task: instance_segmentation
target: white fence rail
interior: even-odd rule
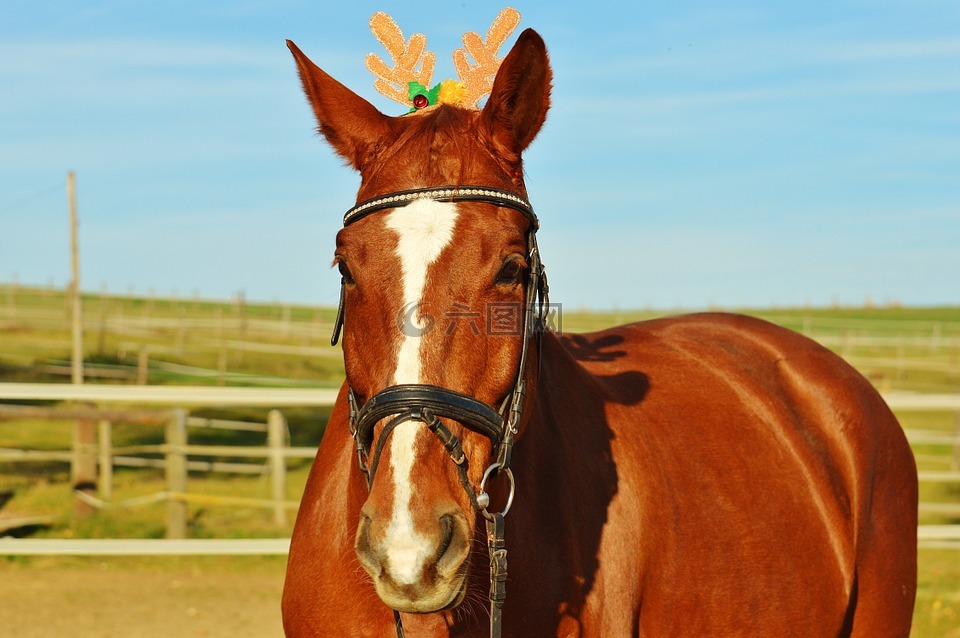
[[[188,539],[170,540],[148,539],[22,539],[0,538],[0,556],[70,555],[75,556],[151,556],[174,555],[285,555],[289,552],[290,538],[252,539]],[[918,546],[932,548],[960,548],[960,526],[921,525],[918,529]]]
[[[286,500],[286,459],[291,458],[312,458],[316,453],[316,447],[298,448],[287,445],[286,421],[275,408],[299,406],[328,407],[335,402],[339,390],[330,388],[258,388],[0,383],[0,400],[69,401],[108,408],[78,406],[54,409],[31,406],[0,405],[0,418],[28,417],[32,414],[41,418],[76,420],[81,434],[71,450],[52,451],[0,449],[0,461],[70,461],[78,509],[122,507],[129,503],[112,503],[112,472],[115,465],[151,466],[164,468],[167,486],[165,491],[150,498],[168,501],[167,538],[179,539],[186,536],[188,504],[197,503],[265,507],[273,509],[274,522],[280,526],[286,523],[288,510],[297,508],[298,502]],[[187,418],[183,406],[255,406],[272,408],[267,424],[243,426],[267,432],[266,445],[253,447],[188,445],[187,425],[231,427],[229,423]],[[202,495],[188,492],[187,473],[196,470],[258,472],[271,475],[272,499],[261,499]],[[115,421],[159,425],[164,427],[164,444],[115,449],[111,444],[110,424]],[[221,456],[264,460],[261,465],[199,460],[190,457],[214,457]],[[162,459],[147,459],[131,456],[148,452],[163,455]],[[99,496],[92,495],[95,484]]]
[[[176,406],[181,407],[194,405],[213,406],[217,405],[274,407],[309,406],[333,406],[340,389],[328,388],[272,388],[124,385],[25,383],[0,383],[0,400],[84,401],[97,404],[124,404]],[[884,399],[893,410],[925,410],[960,411],[960,394],[929,394],[897,391],[883,394]]]
[[[227,387],[177,386],[66,384],[19,383],[0,383],[0,400],[26,400],[77,401],[98,404],[134,404],[142,406],[238,406],[282,407],[303,406],[332,406],[340,390],[328,388],[261,388]]]
[[[269,459],[276,495],[271,503],[277,520],[284,520],[285,510],[298,505],[281,499],[286,457],[313,457],[315,449],[277,446],[282,435],[273,432],[273,445],[256,448],[188,445],[186,439],[187,416],[181,408],[188,406],[330,407],[335,401],[340,390],[329,388],[257,388],[0,383],[0,400],[31,400],[84,402],[100,406],[159,406],[180,408],[163,412],[174,417],[165,418],[166,443],[155,449],[166,456],[162,461],[168,476],[168,490],[160,496],[169,501],[168,536],[176,540],[185,535],[186,503],[203,501],[204,495],[192,495],[186,492],[186,472],[208,462],[187,460],[187,455],[208,456],[258,457]],[[103,548],[82,544],[58,544],[53,541],[0,540],[0,553],[119,553],[200,553],[200,547],[217,548],[201,550],[206,553],[278,553],[275,544],[273,550],[255,543],[179,545],[158,541],[141,545],[119,543]],[[893,410],[960,412],[960,395],[895,392],[883,396]],[[924,525],[919,528],[920,545],[960,547],[960,525]],[[957,445],[957,438],[925,432],[907,432],[913,442]],[[960,472],[923,471],[919,476],[921,481],[960,482]],[[112,453],[106,458],[101,447],[78,450],[89,459],[99,453],[101,467],[111,467],[118,460]],[[256,499],[216,497],[221,502],[249,505],[264,504]],[[120,420],[136,411],[114,408],[114,413],[105,415]],[[926,511],[937,511],[953,504],[925,504]],[[76,459],[77,450],[59,453],[64,458]],[[85,415],[68,412],[66,418],[81,418]],[[93,496],[85,495],[88,502],[98,501]],[[281,539],[266,539],[278,544]]]
[[[75,556],[190,555],[284,555],[289,552],[290,538],[253,539],[187,539],[171,540],[149,539],[12,539],[0,539],[0,555],[71,555]]]

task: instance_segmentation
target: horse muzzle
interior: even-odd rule
[[[426,613],[440,611],[454,607],[463,600],[466,589],[466,579],[471,533],[464,514],[456,508],[439,515],[429,529],[423,530],[421,525],[416,531],[398,529],[393,520],[382,521],[365,504],[356,536],[355,551],[361,565],[371,578],[378,595],[388,606],[398,611],[409,613]]]

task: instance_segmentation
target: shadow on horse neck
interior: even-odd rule
[[[542,341],[540,372],[529,425],[514,454],[519,494],[507,527],[507,546],[524,548],[511,554],[511,605],[508,609],[508,622],[535,630],[537,635],[557,635],[560,623],[579,625],[582,606],[595,584],[600,541],[608,518],[608,509],[618,490],[618,473],[611,449],[613,434],[607,418],[610,406],[638,406],[649,392],[650,379],[640,370],[629,369],[609,374],[591,374],[580,364],[587,362],[631,365],[624,350],[617,348],[624,340],[621,335],[545,334]]]

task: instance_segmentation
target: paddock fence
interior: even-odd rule
[[[238,381],[245,384],[288,385],[298,381],[264,374],[252,374],[244,363],[260,355],[291,363],[306,358],[327,363],[341,360],[340,349],[328,346],[335,310],[285,304],[248,304],[241,293],[233,300],[214,302],[183,296],[126,298],[102,290],[100,295],[85,294],[87,309],[81,321],[89,354],[116,355],[116,363],[85,363],[86,376],[142,384],[162,378],[216,379],[222,385]],[[960,323],[946,315],[938,319],[849,318],[824,316],[798,309],[788,312],[771,310],[769,319],[812,338],[843,356],[881,389],[904,388],[924,392],[960,392]],[[62,289],[22,287],[18,283],[0,285],[0,326],[10,330],[12,348],[3,355],[4,363],[47,375],[70,375],[69,363],[60,359],[71,348],[69,298]],[[610,316],[572,311],[565,313],[564,326],[573,331],[610,325]],[[658,316],[662,313],[636,311],[613,317],[614,323]],[[174,364],[188,353],[207,368]]]
[[[70,464],[76,511],[83,514],[95,509],[141,506],[161,502],[167,502],[166,538],[175,540],[187,537],[187,512],[189,504],[271,508],[275,525],[287,525],[289,510],[296,510],[300,503],[286,499],[288,458],[312,459],[317,447],[290,447],[289,434],[281,407],[332,407],[338,391],[326,388],[303,389],[178,387],[0,383],[0,399],[7,401],[70,401],[68,405],[45,407],[7,403],[0,404],[0,419],[34,419],[75,424],[71,449],[49,450],[0,448],[0,462],[61,462]],[[269,499],[196,493],[189,490],[188,472],[195,471],[270,475],[271,495]],[[118,502],[113,500],[113,469],[118,466],[163,468],[166,488],[160,492]],[[190,428],[210,428],[262,432],[266,437],[263,445],[253,446],[189,444]],[[221,407],[271,407],[265,424],[190,417],[186,407]],[[163,428],[163,444],[116,447],[111,440],[114,423],[133,424]],[[226,457],[239,461],[213,460]],[[5,520],[0,518],[0,534]]]
[[[284,553],[286,539],[267,539],[262,543],[218,542],[187,539],[187,505],[200,503],[272,509],[275,524],[287,524],[287,511],[297,509],[299,502],[286,500],[286,465],[289,458],[314,458],[316,447],[291,447],[281,407],[328,407],[334,404],[339,390],[327,388],[261,388],[0,383],[0,419],[37,419],[76,423],[73,446],[66,450],[0,449],[1,462],[48,461],[70,463],[76,508],[132,507],[157,502],[167,502],[166,538],[181,544],[167,544],[163,541],[122,542],[110,541],[0,539],[0,555],[51,553],[83,555],[157,553]],[[955,425],[953,433],[907,429],[906,434],[912,445],[920,444],[946,450],[950,469],[918,472],[921,483],[960,484],[960,395],[893,392],[883,396],[894,411],[952,412]],[[271,499],[190,493],[187,479],[189,471],[267,473],[271,478]],[[112,501],[112,472],[115,466],[163,468],[166,488],[161,492],[121,502]],[[248,430],[265,434],[264,446],[236,446],[190,445],[188,430],[199,427]],[[266,424],[189,417],[187,407],[215,407],[255,406],[271,408]],[[123,422],[164,428],[163,444],[118,447],[112,444],[112,425]],[[918,532],[920,546],[960,548],[960,525],[921,525]],[[920,513],[960,517],[960,503],[920,503]],[[12,401],[59,401],[71,403],[52,407],[16,404]],[[235,462],[210,460],[223,457],[246,460]],[[262,459],[259,464],[247,460]]]

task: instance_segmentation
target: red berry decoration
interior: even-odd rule
[[[422,94],[419,94],[413,97],[413,104],[414,108],[419,109],[425,108],[429,103],[428,97]]]

